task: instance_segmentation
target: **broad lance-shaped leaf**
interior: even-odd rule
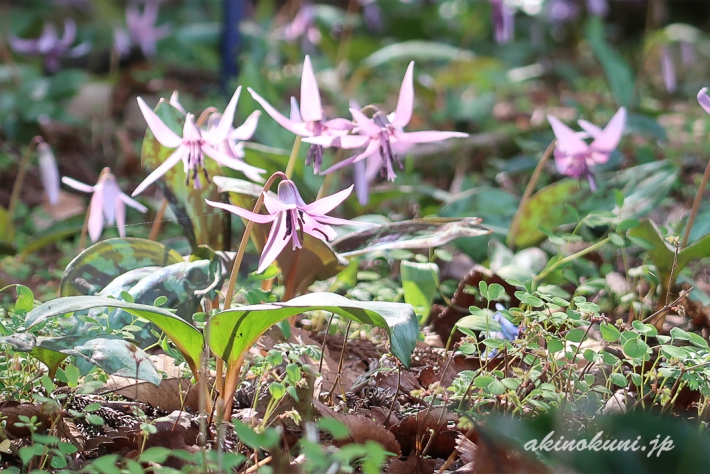
[[[130,303],[110,298],[95,296],[76,296],[74,297],[61,297],[43,304],[37,307],[27,314],[25,321],[25,325],[28,329],[51,318],[99,307],[120,308],[135,316],[150,320],[168,336],[183,355],[195,375],[200,365],[200,356],[204,342],[202,334],[193,326],[166,309],[135,303]]]
[[[399,222],[384,224],[349,234],[333,242],[332,246],[334,250],[344,257],[348,257],[374,251],[382,250],[427,248],[441,246],[455,239],[463,237],[475,237],[491,233],[491,231],[480,224],[481,220],[474,217],[461,219],[434,218],[430,219],[417,219]]]
[[[145,239],[133,238],[116,238],[105,240],[95,244],[83,251],[67,265],[60,286],[60,296],[73,296],[97,294],[112,281],[116,278],[134,269],[151,266],[161,267],[184,261],[180,254],[157,242]]]
[[[203,187],[197,190],[191,185],[186,185],[186,177],[182,166],[175,166],[169,170],[156,182],[164,196],[168,201],[193,249],[200,245],[207,245],[216,250],[229,250],[231,235],[231,227],[228,213],[211,207],[205,203],[205,199],[221,202],[222,197],[216,186],[204,182],[205,176],[200,176]],[[160,145],[148,127],[143,142],[141,156],[143,167],[150,173],[163,163],[176,150]],[[185,116],[167,102],[160,102],[155,110],[160,119],[181,137]],[[221,175],[220,167],[211,159],[205,159],[204,166],[211,179]]]
[[[434,263],[423,263],[406,261],[402,261],[400,267],[402,286],[404,293],[405,302],[413,306],[421,323],[425,321],[429,314],[432,302],[438,291],[439,279],[439,267]]]
[[[209,345],[218,356],[229,363],[239,359],[269,327],[283,320],[306,311],[321,311],[330,312],[355,321],[384,328],[389,334],[392,354],[408,368],[419,333],[419,325],[413,309],[410,305],[399,303],[354,301],[333,293],[312,293],[298,297],[286,302],[245,306],[221,312],[210,319],[209,326]]]
[[[322,281],[336,275],[347,266],[347,262],[333,250],[329,244],[305,233],[301,249],[295,252],[290,245],[286,246],[276,260],[284,275],[290,275],[295,266],[296,273],[291,280],[297,283],[293,294],[300,294],[316,281]],[[216,177],[215,182],[221,192],[228,192],[232,203],[243,208],[252,209],[263,188],[248,181],[232,178]],[[264,248],[271,224],[255,224],[252,233],[252,240],[260,253]],[[270,192],[273,197],[277,196]]]

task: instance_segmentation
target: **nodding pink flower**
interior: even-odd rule
[[[351,121],[338,118],[326,121],[323,113],[318,85],[314,73],[309,56],[305,55],[301,81],[300,102],[300,111],[297,103],[292,97],[292,104],[290,118],[285,117],[258,94],[250,88],[248,89],[253,98],[258,102],[273,119],[283,127],[295,134],[303,137],[336,136],[344,135],[355,126]],[[323,146],[319,144],[313,144],[309,149],[306,165],[313,164],[315,172],[319,174],[323,156]]]
[[[60,69],[59,57],[77,57],[88,53],[91,45],[87,42],[82,43],[72,48],[71,46],[76,38],[76,23],[70,19],[64,21],[64,34],[60,39],[53,24],[46,23],[40,36],[35,39],[24,39],[9,35],[8,40],[11,47],[17,53],[31,55],[43,55],[46,71],[52,73]]]
[[[665,87],[668,93],[673,94],[676,90],[676,78],[675,69],[672,58],[666,46],[662,46],[660,59],[661,63],[661,68]]]
[[[60,181],[59,172],[54,154],[48,143],[41,141],[37,146],[39,158],[39,163],[40,177],[44,188],[48,198],[49,203],[54,206],[59,202]]]
[[[313,45],[320,43],[321,38],[321,34],[315,23],[316,13],[314,5],[309,1],[303,1],[297,13],[292,22],[285,26],[281,31],[281,36],[287,41],[293,43],[300,37],[303,51],[313,51]]]
[[[218,125],[222,115],[217,113],[211,115],[208,120],[207,130],[202,133],[204,138],[208,143],[212,143],[215,149],[236,160],[243,161],[245,157],[244,146],[243,142],[250,139],[255,132],[261,112],[259,111],[253,111],[240,127],[234,128],[230,126],[227,137],[220,141],[216,141],[219,137],[212,138],[218,131]],[[259,175],[265,171],[257,168],[252,169],[246,168],[241,170],[247,178],[255,182],[264,182],[264,178]]]
[[[332,241],[337,235],[330,225],[370,225],[358,222],[327,216],[330,211],[340,204],[351,194],[353,186],[337,193],[317,200],[310,204],[306,204],[301,197],[293,181],[284,178],[278,185],[277,200],[267,193],[263,193],[264,203],[268,214],[258,214],[237,206],[206,200],[209,205],[226,210],[248,220],[261,224],[272,223],[270,231],[261,256],[257,272],[261,273],[277,258],[290,240],[293,249],[302,248],[303,232],[323,241]]]
[[[702,108],[709,114],[710,114],[710,95],[709,97],[707,93],[709,88],[705,87],[699,91],[697,95],[697,99]]]
[[[139,106],[148,125],[157,140],[164,146],[177,149],[160,165],[137,187],[132,196],[139,194],[179,162],[183,162],[186,179],[186,186],[192,178],[196,189],[201,189],[201,184],[198,172],[201,170],[205,178],[209,183],[209,176],[204,166],[204,158],[206,154],[219,164],[246,173],[261,173],[265,171],[252,166],[225,153],[221,152],[217,148],[227,137],[232,127],[236,106],[241,90],[241,85],[235,92],[215,127],[204,136],[196,125],[194,115],[189,113],[186,115],[182,138],[173,132],[139,96],[138,100]]]
[[[548,115],[548,120],[552,127],[557,140],[554,153],[555,161],[558,172],[564,175],[582,179],[588,179],[592,191],[596,191],[596,182],[590,167],[607,162],[611,153],[617,147],[623,133],[626,119],[626,109],[622,106],[612,118],[604,129],[598,127],[584,120],[578,120],[579,124],[587,134],[580,134],[573,131],[554,116]],[[587,135],[594,140],[589,145],[582,139]]]
[[[129,5],[126,9],[126,23],[128,30],[128,35],[131,44],[139,46],[143,54],[147,58],[156,55],[156,43],[168,36],[170,30],[170,26],[166,24],[156,27],[159,7],[157,1],[148,1],[145,5],[142,13],[137,5],[133,4]]]
[[[514,33],[514,11],[507,5],[506,5],[504,0],[490,0],[492,20],[494,25],[496,42],[499,43],[507,43],[512,41]]]
[[[468,137],[466,133],[455,132],[435,131],[404,132],[403,128],[408,124],[412,117],[414,96],[413,77],[414,62],[411,61],[405,74],[394,115],[391,120],[384,112],[376,111],[371,119],[358,110],[350,107],[350,111],[358,125],[357,134],[333,137],[320,137],[306,138],[304,142],[329,146],[333,146],[349,149],[365,147],[363,152],[340,162],[326,170],[322,174],[330,173],[335,170],[366,159],[376,154],[379,159],[381,175],[392,182],[395,178],[394,163],[403,168],[397,152],[400,147],[417,143],[429,143],[457,137]]]
[[[62,182],[77,190],[88,193],[93,193],[89,208],[88,227],[88,232],[92,242],[96,242],[100,237],[105,223],[109,225],[116,224],[120,236],[125,238],[125,206],[129,205],[143,213],[147,211],[146,207],[129,197],[121,191],[115,177],[108,168],[104,168],[96,185],[90,186],[68,177],[63,177]]]

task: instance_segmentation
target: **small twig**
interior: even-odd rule
[[[249,468],[245,471],[245,474],[249,474],[256,471],[261,467],[267,464],[272,461],[272,456],[268,456],[254,465]]]
[[[659,315],[668,311],[678,304],[681,300],[685,298],[693,289],[691,286],[689,289],[681,291],[680,295],[672,302],[667,304],[662,308],[653,313],[649,316],[640,322],[645,323],[650,322],[651,320]]]
[[[10,219],[14,218],[15,209],[19,200],[21,189],[23,185],[29,159],[39,143],[43,142],[43,139],[39,136],[35,136],[30,142],[21,158],[17,175],[12,190],[7,210],[8,215]]]
[[[331,312],[331,316],[328,321],[325,331],[323,341],[321,347],[321,355],[319,363],[319,367],[318,371],[321,375],[322,373],[322,369],[325,355],[326,343],[327,338],[329,333],[329,329],[331,325],[334,314],[332,313]]]
[[[168,204],[168,200],[165,198],[162,199],[161,205],[156,215],[155,219],[151,228],[150,233],[148,239],[155,241],[161,229],[163,220]]]
[[[332,395],[336,387],[340,385],[343,398],[345,398],[344,387],[343,389],[341,378],[342,367],[344,362],[345,351],[348,339],[349,331],[351,326],[352,320],[349,320],[346,327],[345,336],[342,347],[337,370],[336,379],[328,394],[325,398],[325,400],[332,399]]]

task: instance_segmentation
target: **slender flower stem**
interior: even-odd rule
[[[168,204],[168,200],[165,198],[162,199],[161,205],[157,213],[150,232],[148,239],[155,241],[161,229],[163,220]]]
[[[83,251],[85,247],[85,243],[88,230],[89,210],[88,208],[86,213],[84,222],[83,224],[79,242],[78,249],[79,252]]]
[[[12,191],[7,211],[11,219],[13,218],[16,206],[19,201],[20,193],[24,180],[29,160],[37,146],[37,145],[43,141],[42,137],[36,136],[30,142],[21,158],[17,176]]]
[[[201,114],[195,123],[197,127],[201,127],[206,121],[211,114],[215,113],[219,113],[219,110],[215,107],[211,106],[211,107],[206,108]]]
[[[568,256],[561,259],[556,262],[551,266],[543,271],[533,279],[533,289],[536,285],[540,281],[545,277],[562,265],[577,259],[602,247],[611,240],[608,237],[580,251]]]
[[[291,179],[295,166],[298,155],[300,148],[302,139],[300,135],[297,135],[293,145],[285,173],[286,179]]]
[[[686,247],[693,224],[698,212],[705,188],[710,178],[710,160],[708,160],[700,185],[692,206],[690,215],[683,236],[680,247],[681,250]]]
[[[523,209],[533,192],[540,175],[546,163],[554,150],[556,143],[556,139],[553,140],[544,152],[535,169],[521,199],[520,203],[509,229],[507,240],[508,246],[512,248],[514,246],[513,241],[519,227]]]

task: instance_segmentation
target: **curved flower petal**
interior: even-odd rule
[[[139,106],[148,125],[157,140],[164,146],[170,148],[177,148],[183,141],[183,139],[170,129],[144,101],[140,96],[137,99]]]
[[[350,108],[349,110],[353,116],[356,122],[360,129],[360,134],[365,135],[369,135],[371,136],[381,132],[381,128],[377,125],[370,119],[364,115],[361,111],[353,108]]]
[[[303,231],[308,234],[323,241],[332,241],[338,236],[334,229],[328,225],[317,220],[313,217],[307,214],[303,214]]]
[[[233,140],[239,140],[241,141],[248,140],[252,137],[256,130],[261,112],[257,110],[251,113],[244,122],[244,123],[229,133],[228,139]]]
[[[130,206],[139,211],[143,213],[147,212],[148,209],[143,205],[130,197],[124,193],[121,192],[118,197],[123,203]]]
[[[363,206],[369,202],[369,190],[370,180],[367,179],[366,172],[366,168],[368,164],[368,161],[360,161],[353,164],[353,179],[357,198],[359,203]]]
[[[702,108],[709,114],[710,114],[710,97],[707,93],[708,89],[706,86],[699,91],[697,95],[697,99]]]
[[[206,200],[205,201],[208,205],[225,210],[251,221],[262,224],[272,222],[277,217],[273,215],[258,214],[240,207],[223,203]]]
[[[295,122],[287,118],[279,112],[264,99],[249,87],[248,90],[252,96],[277,123],[288,130],[297,135],[308,136],[313,135],[308,130],[305,123],[301,123]]]
[[[51,205],[55,205],[59,202],[60,183],[59,170],[58,170],[55,158],[50,146],[45,142],[41,142],[38,146],[40,175],[42,183],[49,201]]]
[[[179,101],[179,94],[177,90],[172,93],[172,94],[169,100],[170,105],[171,105],[179,111],[183,113],[183,114],[187,114],[184,108]]]
[[[76,29],[76,24],[73,19],[69,18],[64,21],[64,33],[58,43],[64,50],[69,49],[76,37],[77,27]]]
[[[323,120],[322,108],[319,89],[311,63],[310,57],[306,55],[304,61],[301,81],[300,102],[300,110],[302,119],[306,122],[314,122]]]
[[[349,197],[353,190],[354,186],[352,184],[351,186],[341,191],[329,196],[327,196],[317,200],[310,204],[300,207],[300,209],[315,217],[316,216],[323,216],[339,205]]]
[[[296,209],[297,205],[287,205],[279,200],[274,198],[269,194],[265,192],[263,201],[264,205],[269,213],[269,214],[274,215],[280,212],[284,212],[292,209]]]
[[[82,192],[88,193],[92,193],[96,190],[94,186],[90,186],[65,176],[66,177],[62,177],[61,181],[65,184],[73,188]]]
[[[217,142],[224,140],[227,136],[232,128],[237,103],[241,92],[242,86],[238,86],[230,101],[224,111],[214,131],[214,140]]]
[[[371,140],[366,149],[362,153],[348,158],[340,162],[335,164],[326,170],[320,173],[321,175],[330,173],[336,170],[365,159],[374,154],[378,152],[379,148],[379,141],[375,140]]]
[[[554,116],[548,115],[548,120],[552,128],[557,140],[556,149],[560,151],[560,153],[570,155],[581,155],[587,153],[588,149],[588,145],[571,129]]]
[[[577,121],[580,126],[586,133],[589,137],[595,138],[602,134],[603,130],[602,128],[585,120],[581,119]],[[583,136],[579,135],[581,139],[581,137]]]
[[[252,166],[241,160],[233,158],[224,153],[221,152],[207,144],[202,145],[202,151],[219,164],[238,171],[242,171],[244,173],[258,174],[266,172],[264,171],[266,170]]]
[[[103,208],[103,196],[101,192],[95,192],[92,197],[89,208],[89,217],[87,226],[88,232],[92,242],[96,242],[99,239],[102,232],[104,223]]]
[[[257,271],[259,273],[263,272],[278,257],[285,247],[288,241],[286,233],[287,229],[285,219],[291,217],[284,213],[278,213],[276,219],[273,223],[262,253]],[[291,232],[295,232],[294,228]]]
[[[326,121],[323,125],[328,129],[329,132],[337,131],[339,132],[341,131],[345,132],[353,129],[356,125],[352,121],[342,118],[337,118]]]
[[[604,129],[601,134],[596,137],[589,147],[592,152],[592,160],[596,163],[606,162],[610,153],[617,147],[623,133],[626,119],[626,109],[622,106],[612,118]]]
[[[149,174],[143,182],[141,182],[131,195],[134,197],[142,192],[151,184],[156,181],[183,158],[185,150],[184,147],[180,146],[159,166],[154,171]]]
[[[402,128],[408,124],[411,119],[413,108],[414,97],[413,78],[413,74],[414,60],[409,65],[405,74],[399,94],[397,106],[395,112],[395,117],[391,124],[396,128]]]
[[[120,193],[114,202],[115,214],[115,220],[118,231],[120,237],[125,237],[125,217],[126,211],[125,204],[120,198]]]

